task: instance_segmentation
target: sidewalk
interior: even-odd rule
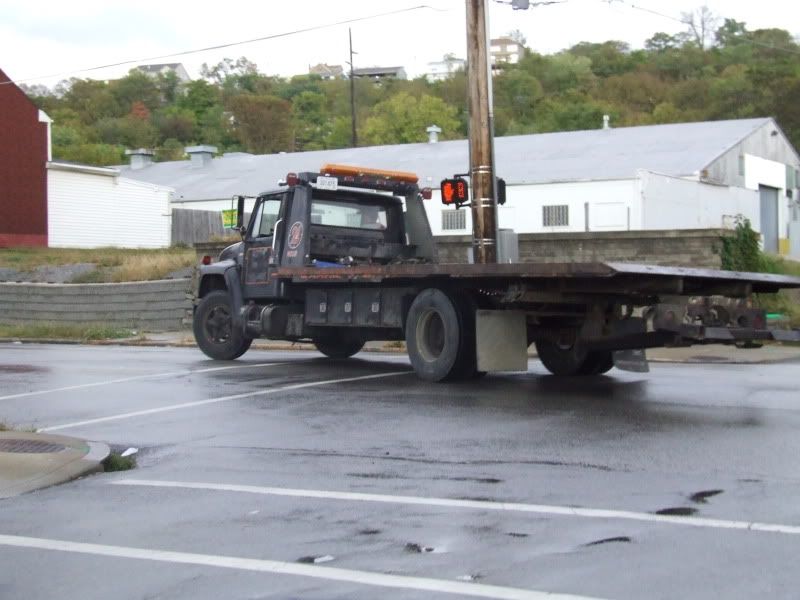
[[[65,436],[19,431],[0,431],[0,499],[59,484],[102,469],[101,463],[109,454],[109,447],[103,443],[86,441]]]
[[[765,364],[796,361],[800,361],[800,346],[792,346],[777,344],[769,344],[757,349],[742,349],[728,345],[702,345],[680,348],[656,348],[647,350],[648,359],[653,362],[664,363],[675,363],[706,364],[710,363],[727,364]],[[196,347],[191,331],[148,333],[142,338],[106,342],[110,344],[152,346]],[[269,350],[315,350],[314,345],[271,340],[255,339],[251,348]],[[405,345],[397,342],[368,342],[363,351],[372,352],[405,353]],[[531,347],[529,357],[536,357],[535,349]]]

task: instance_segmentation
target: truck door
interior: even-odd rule
[[[245,254],[243,264],[243,299],[276,297],[280,295],[277,281],[271,278],[271,273],[279,264],[286,231],[285,221],[288,201],[286,192],[258,197],[245,241]]]

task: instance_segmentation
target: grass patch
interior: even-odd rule
[[[56,266],[81,263],[91,263],[97,265],[98,275],[88,274],[79,277],[85,282],[143,281],[162,278],[170,272],[194,265],[197,261],[194,251],[190,248],[177,246],[163,249],[135,249],[113,248],[80,249],[58,248],[14,248],[0,249],[0,266],[28,272],[42,266]]]
[[[0,421],[0,432],[19,431],[29,433],[34,433],[38,430],[36,428],[31,426],[20,428],[12,425],[6,422]]]
[[[132,337],[133,333],[130,329],[117,328],[99,324],[95,325],[74,325],[55,323],[18,324],[0,324],[0,338],[46,339],[62,339],[84,341],[90,341],[116,339]]]
[[[784,315],[792,328],[800,328],[800,297],[796,291],[782,291],[775,294],[756,294],[756,304],[770,313],[778,313]],[[763,254],[761,258],[763,271],[768,273],[795,276],[800,277],[800,262],[789,260],[771,255]]]
[[[136,459],[134,455],[124,457],[119,453],[115,452],[111,452],[107,458],[102,463],[105,472],[127,471],[136,468],[137,464]]]

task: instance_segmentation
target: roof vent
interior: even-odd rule
[[[608,115],[603,115],[603,129],[606,130],[611,129],[610,122],[610,116]]]
[[[185,151],[190,157],[192,168],[201,168],[210,163],[218,149],[214,146],[208,145],[201,145],[186,147]]]
[[[438,143],[438,137],[442,130],[441,128],[435,125],[431,125],[425,130],[428,134],[428,143],[433,144]]]
[[[151,150],[143,148],[127,150],[126,149],[125,154],[130,157],[130,166],[132,170],[139,170],[153,163],[154,152]]]

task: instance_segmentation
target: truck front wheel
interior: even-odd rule
[[[588,351],[577,341],[568,346],[559,344],[550,340],[537,340],[536,347],[538,357],[547,370],[554,375],[563,376],[598,375],[605,373],[613,367],[613,359],[610,351]]]
[[[475,375],[474,342],[474,335],[469,335],[469,313],[465,304],[454,299],[440,289],[430,288],[419,293],[411,305],[407,316],[405,329],[408,354],[414,370],[421,379],[435,382],[447,380],[464,379]]]
[[[318,338],[314,339],[314,343],[319,352],[330,358],[337,359],[342,359],[349,358],[361,351],[364,345],[364,341],[356,338],[348,338],[343,336],[341,337],[336,337]]]
[[[253,339],[244,336],[242,332],[234,331],[230,299],[226,290],[215,290],[203,297],[196,309],[193,321],[193,330],[196,341],[200,349],[208,356],[216,360],[231,360],[241,357],[249,348]]]

